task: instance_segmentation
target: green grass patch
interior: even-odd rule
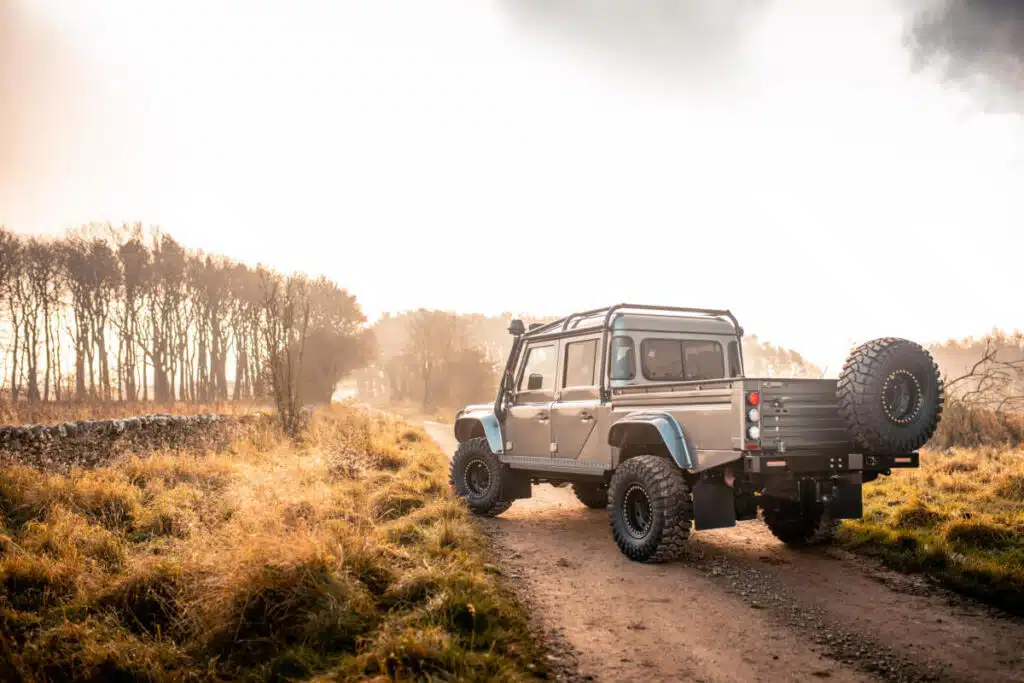
[[[1015,614],[1024,614],[1024,451],[1016,450],[982,449],[952,449],[944,453],[923,451],[920,469],[896,472],[864,486],[865,509],[863,519],[844,522],[836,541],[856,551],[879,557],[890,567],[901,571],[926,573],[945,586]]]

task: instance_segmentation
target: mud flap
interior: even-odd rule
[[[834,519],[860,519],[863,515],[861,474],[849,474],[839,479],[835,483],[832,494],[832,499],[829,505],[829,512]]]
[[[694,524],[696,530],[703,530],[736,526],[736,505],[734,489],[726,485],[720,478],[716,479],[701,478],[693,488]]]
[[[530,477],[511,469],[505,468],[501,481],[502,491],[501,500],[509,500],[526,499],[532,497],[532,487]]]

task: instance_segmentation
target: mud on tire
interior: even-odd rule
[[[912,341],[896,338],[883,338],[867,342],[854,349],[843,367],[837,387],[838,410],[849,426],[856,445],[869,453],[903,453],[915,451],[925,444],[934,433],[940,420],[944,398],[943,383],[936,364],[927,350]]]
[[[682,553],[692,528],[693,512],[691,492],[680,469],[671,461],[663,457],[644,455],[627,460],[618,467],[612,477],[608,492],[610,519],[614,539],[623,553],[632,560],[645,562],[665,562],[676,558]]]
[[[805,511],[798,502],[783,500],[770,500],[763,506],[763,520],[774,536],[787,545],[794,547],[802,547],[825,544],[831,542],[841,522],[832,518],[824,507],[818,504]]]
[[[573,488],[575,495],[580,502],[589,508],[594,509],[606,509],[608,502],[608,487],[602,484],[586,483],[574,483]]]
[[[460,443],[450,465],[450,483],[456,495],[463,499],[472,512],[481,516],[493,517],[505,512],[514,501],[502,499],[502,483],[505,467],[490,450],[486,438],[473,438]]]

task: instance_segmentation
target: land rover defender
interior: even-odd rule
[[[608,509],[614,539],[623,553],[636,561],[664,561],[677,557],[692,530],[723,528],[761,515],[772,533],[788,545],[807,545],[829,541],[841,519],[862,516],[862,485],[897,468],[918,467],[919,449],[932,436],[941,418],[943,383],[931,355],[915,342],[893,338],[876,339],[854,348],[838,379],[754,378],[744,376],[741,326],[730,311],[663,306],[620,304],[525,328],[519,319],[511,322],[512,347],[493,403],[467,406],[455,415],[454,430],[459,446],[451,462],[451,485],[476,515],[495,516],[507,510],[517,498],[530,498],[533,484],[570,485],[584,506]]]

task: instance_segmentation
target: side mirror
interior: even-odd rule
[[[534,391],[543,389],[543,375],[534,373],[529,375],[528,379],[528,383],[527,390]]]
[[[519,319],[512,319],[508,331],[512,336],[521,336],[526,332],[523,321]]]

